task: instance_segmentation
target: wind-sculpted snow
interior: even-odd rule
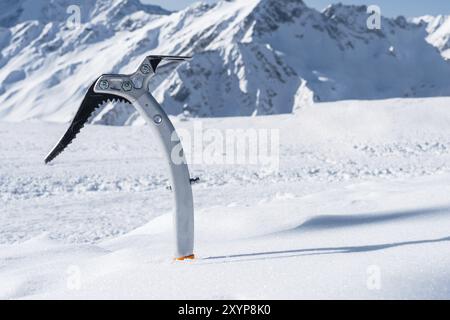
[[[151,89],[169,113],[195,117],[216,116],[241,116],[289,113],[304,107],[305,100],[324,101],[351,99],[374,99],[398,97],[450,96],[450,67],[433,47],[425,41],[426,33],[425,26],[407,22],[404,18],[382,19],[381,30],[368,30],[366,23],[369,15],[365,6],[331,5],[322,12],[309,8],[300,0],[285,1],[273,0],[223,1],[211,5],[199,3],[178,12],[170,13],[154,6],[143,5],[137,0],[120,1],[116,0],[41,1],[22,0],[2,2],[0,18],[0,120],[21,121],[27,119],[41,119],[51,121],[68,121],[74,113],[88,86],[101,73],[132,72],[146,54],[169,54],[194,55],[193,61],[162,69],[151,85]],[[141,122],[129,105],[115,109],[110,107],[92,121],[99,123],[121,125]],[[81,22],[73,28],[70,5],[79,5]]]
[[[200,207],[208,202],[207,190],[213,192],[217,197],[215,204],[234,202],[242,203],[268,191],[310,192],[312,188],[351,182],[379,179],[393,180],[436,175],[450,172],[450,147],[448,98],[419,100],[413,99],[366,102],[361,101],[318,104],[298,111],[295,115],[282,115],[257,118],[201,119],[204,129],[273,128],[280,129],[281,143],[279,154],[280,168],[274,171],[260,166],[244,165],[218,165],[196,164],[191,167],[191,177],[200,177],[200,183],[193,186]],[[13,232],[21,223],[26,229],[29,223],[19,217],[29,212],[22,206],[31,207],[36,203],[44,205],[62,200],[96,201],[101,212],[103,206],[99,204],[102,197],[135,198],[137,202],[148,201],[148,212],[130,212],[130,219],[137,219],[132,225],[136,225],[160,210],[165,212],[170,210],[170,194],[162,155],[158,150],[158,145],[146,126],[120,127],[88,126],[54,164],[45,166],[43,160],[57,138],[66,129],[66,125],[51,125],[38,122],[27,122],[22,124],[0,123],[0,201],[12,219],[9,224],[14,226],[13,230],[4,226],[0,233],[0,243],[8,242],[9,237],[22,238]],[[185,121],[175,121],[177,128],[192,132],[197,120]],[[242,191],[239,195],[229,197],[219,195],[230,189],[252,191],[253,196]],[[86,235],[75,238],[87,242],[95,241],[96,235]],[[122,225],[119,218],[117,227],[122,233],[129,230],[129,226]],[[109,213],[115,217],[128,208],[128,204],[123,210],[118,208]],[[25,239],[33,234],[21,233]],[[194,150],[185,150],[188,156]],[[54,237],[60,237],[59,233],[55,231]],[[101,230],[108,237],[108,230]]]

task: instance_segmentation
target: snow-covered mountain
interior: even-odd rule
[[[422,17],[414,18],[412,21],[416,23],[423,23],[426,25],[429,36],[427,37],[427,41],[434,46],[439,49],[442,54],[443,58],[450,60],[450,16],[439,15],[437,16],[431,16],[427,15]]]
[[[86,89],[98,75],[103,73],[132,72],[147,54],[177,54],[195,56],[191,61],[164,69],[151,85],[152,91],[169,113],[196,116],[227,116],[287,113],[316,101],[330,101],[346,99],[374,99],[396,97],[421,97],[450,95],[450,65],[444,61],[437,50],[425,41],[426,33],[425,26],[407,22],[405,18],[390,19],[382,18],[382,30],[369,30],[366,25],[368,15],[364,6],[331,5],[322,12],[309,8],[300,0],[224,0],[214,4],[197,3],[181,11],[170,14],[160,8],[140,4],[137,0],[95,0],[61,1],[24,0],[2,2],[0,21],[2,28],[0,32],[0,119],[14,121],[34,118],[55,121],[68,121],[74,113]],[[94,118],[97,123],[120,124],[137,122],[134,110],[125,104],[113,109],[108,105]],[[67,28],[67,6],[79,3],[82,13],[81,27],[74,29]]]
[[[90,0],[3,0],[0,4],[0,26],[5,27],[13,27],[20,23],[26,22],[32,20],[39,21],[41,24],[66,22],[68,15],[68,8],[75,5],[78,6],[81,12],[81,19],[84,24],[92,19],[100,18],[100,16],[107,17],[109,25],[113,25],[127,15],[137,11],[144,11],[150,14],[161,14],[159,15],[169,14],[170,12],[160,7],[152,5],[144,5],[138,0],[126,0],[122,1],[100,0],[96,1]]]

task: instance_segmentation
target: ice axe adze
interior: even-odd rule
[[[49,163],[63,151],[75,138],[96,108],[108,101],[123,101],[132,104],[153,130],[161,143],[163,151],[169,164],[175,208],[174,220],[176,247],[175,260],[193,259],[194,223],[193,198],[189,171],[184,156],[180,140],[172,123],[165,112],[148,90],[149,81],[156,73],[158,66],[163,62],[180,62],[191,58],[190,57],[174,56],[152,56],[147,57],[136,72],[130,75],[106,74],[98,78],[91,86],[85,96],[68,130],[45,159],[45,163]],[[171,152],[177,147],[177,159],[172,159]]]

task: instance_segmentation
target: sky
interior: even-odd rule
[[[335,2],[341,2],[347,4],[353,4],[360,5],[364,4],[369,5],[375,4],[380,6],[383,15],[391,17],[401,15],[409,17],[420,16],[428,14],[434,15],[443,14],[450,14],[450,0],[340,0],[336,1],[330,0],[304,0],[309,6],[314,7],[320,10],[327,6],[329,4]],[[140,0],[145,3],[157,4],[169,10],[178,10],[184,8],[197,0]],[[205,2],[213,2],[216,0],[205,0]],[[246,0],[237,0],[241,2]]]

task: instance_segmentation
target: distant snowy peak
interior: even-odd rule
[[[367,33],[374,30],[368,30],[367,25],[367,21],[369,16],[368,11],[368,6],[364,5],[344,5],[340,3],[330,5],[323,10],[322,14],[328,19],[333,21],[338,25],[344,26],[358,32]],[[417,26],[408,22],[406,18],[401,15],[394,19],[381,16],[382,23],[381,28],[382,29],[374,31],[380,34],[391,32],[393,28],[410,29],[417,29]]]
[[[450,17],[450,16],[441,15],[435,16],[430,15],[426,15],[424,16],[416,17],[411,19],[411,23],[412,22],[416,24],[425,24],[426,26],[427,32],[432,33],[439,29],[442,25],[446,23]]]
[[[340,3],[330,5],[323,10],[322,14],[327,20],[335,22],[338,25],[344,25],[352,29],[355,29],[360,31],[367,32],[366,22],[368,17],[367,12],[367,6],[344,5]]]
[[[450,60],[450,16],[441,15],[435,16],[431,16],[427,15],[429,16],[425,16],[412,19],[412,22],[419,24],[426,24],[426,29],[428,33],[427,41],[434,46],[439,49],[443,57]]]
[[[246,18],[244,23],[249,24],[255,23],[255,31],[259,34],[276,31],[281,25],[288,23],[294,23],[295,19],[299,18],[304,12],[308,12],[311,10],[300,0],[260,0],[250,14]]]
[[[368,30],[367,25],[368,14],[366,6],[331,5],[321,12],[307,6],[300,0],[223,0],[212,4],[196,3],[185,9],[169,14],[165,11],[159,13],[154,7],[141,4],[138,0],[61,0],[55,1],[33,0],[5,0],[0,3],[0,22],[10,27],[0,28],[0,119],[14,121],[29,119],[42,119],[52,121],[68,121],[74,113],[87,88],[98,75],[105,73],[131,73],[147,54],[193,55],[193,59],[178,65],[171,65],[161,68],[150,84],[151,91],[169,114],[197,117],[247,116],[287,113],[312,105],[314,101],[330,101],[354,99],[379,99],[400,97],[450,96],[450,64],[446,63],[438,51],[425,41],[427,34],[424,25],[408,22],[403,16],[396,19],[382,18],[382,30]],[[124,105],[114,108],[109,104],[96,114],[95,122],[120,125],[139,122],[134,109]],[[64,28],[67,6],[79,4],[83,19],[78,29]],[[446,27],[444,21],[436,31]]]
[[[139,0],[2,0],[0,3],[0,27],[11,27],[25,21],[38,21],[44,24],[51,22],[56,22],[65,21],[68,16],[68,9],[72,6],[78,6],[80,10],[82,22],[86,22],[98,15],[106,12],[113,16],[119,14],[122,16],[126,14],[131,14],[138,11],[143,11],[150,14],[166,15],[170,12],[158,6],[142,4]]]
[[[202,30],[193,36],[190,48],[194,48],[194,59],[182,66],[156,89],[159,98],[175,113],[183,111],[196,116],[219,115],[223,116],[286,113],[298,108],[298,102],[313,94],[315,101],[329,101],[345,99],[375,99],[393,97],[405,97],[450,94],[450,69],[436,51],[425,40],[426,33],[420,26],[410,23],[403,16],[395,19],[382,18],[382,30],[368,30],[367,25],[368,14],[366,6],[331,5],[322,13],[306,6],[303,1],[259,0],[221,2],[212,6],[195,7],[196,17],[193,21],[201,21]],[[417,65],[428,66],[417,71]],[[416,70],[413,76],[408,70]]]

